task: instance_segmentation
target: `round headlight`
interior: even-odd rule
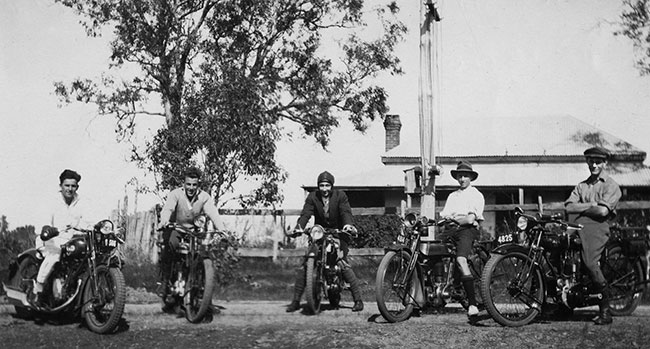
[[[105,235],[112,233],[114,229],[114,227],[113,223],[109,220],[105,220],[101,223],[100,232]]]
[[[404,223],[407,227],[411,228],[414,227],[417,222],[417,217],[414,213],[410,213],[406,215],[404,219]]]
[[[322,239],[324,235],[324,228],[318,225],[316,225],[311,229],[311,233],[310,233],[313,240],[316,241]]]
[[[200,228],[206,227],[205,226],[206,222],[206,218],[204,215],[200,215],[196,217],[195,216],[194,223],[193,221],[195,227]]]
[[[517,225],[518,229],[523,230],[525,230],[526,229],[528,224],[528,220],[526,217],[520,216],[517,221]]]

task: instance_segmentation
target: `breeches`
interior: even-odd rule
[[[609,237],[609,226],[607,222],[599,223],[592,220],[580,220],[579,223],[584,225],[583,229],[578,232],[582,243],[582,255],[584,264],[591,273],[593,281],[598,284],[602,284],[606,282],[599,264],[601,256]]]

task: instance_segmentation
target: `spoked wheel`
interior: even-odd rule
[[[504,255],[493,254],[484,268],[481,280],[481,292],[486,309],[493,319],[501,325],[513,327],[522,326],[531,322],[539,313],[544,299],[543,276],[540,270],[532,265],[532,261],[525,254],[518,252],[510,252]]]
[[[608,283],[611,294],[610,305],[612,314],[616,316],[624,316],[632,314],[639,304],[643,293],[643,287],[644,271],[640,258],[630,258],[625,256],[620,246],[614,246],[609,248],[601,261],[601,268]]]
[[[321,269],[314,257],[308,257],[306,264],[306,297],[309,310],[314,314],[319,314],[322,296],[321,290],[322,288],[322,278]]]
[[[191,323],[196,323],[201,321],[209,310],[211,305],[212,296],[214,288],[214,269],[211,258],[200,258],[193,263],[193,267],[189,274],[187,282],[187,290],[183,300],[186,318]]]
[[[82,313],[85,319],[87,326],[94,332],[102,334],[112,332],[116,327],[123,313],[126,299],[126,291],[124,277],[121,271],[116,268],[110,268],[103,265],[96,268],[97,280],[89,279],[86,283],[83,295],[83,304]]]
[[[414,302],[412,298],[413,284],[413,277],[408,277],[408,268],[411,257],[409,253],[405,251],[389,251],[383,258],[378,268],[376,278],[376,300],[380,312],[385,319],[390,322],[398,322],[406,320],[411,314],[414,306]]]

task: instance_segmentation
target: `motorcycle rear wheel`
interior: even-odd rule
[[[187,292],[184,298],[185,315],[187,320],[191,323],[197,323],[203,320],[210,308],[214,289],[214,267],[210,258],[203,258],[205,259],[195,261],[193,270],[190,273],[187,280],[188,288]]]
[[[113,332],[122,316],[126,300],[126,290],[124,277],[120,269],[103,265],[96,268],[97,281],[97,294],[95,289],[93,280],[89,279],[86,283],[83,294],[82,302],[83,302],[82,314],[89,329],[96,333],[103,334]]]
[[[410,296],[413,285],[413,278],[411,277],[404,283],[406,277],[408,272],[408,266],[412,256],[407,251],[389,251],[383,258],[378,268],[376,278],[376,300],[380,312],[385,319],[390,322],[400,322],[406,320],[412,313],[414,306]]]
[[[316,258],[312,257],[308,257],[306,264],[306,288],[305,290],[308,307],[312,314],[319,314],[322,296],[321,290],[322,288],[322,275],[320,267],[317,264]]]
[[[641,300],[643,294],[643,290],[639,288],[640,283],[644,281],[644,271],[641,260],[638,258],[631,259],[624,255],[623,249],[619,246],[613,246],[608,249],[601,262],[601,268],[608,283],[611,294],[610,307],[613,316],[626,316],[632,314],[638,306]]]
[[[38,262],[32,258],[29,257],[22,260],[19,265],[18,269],[16,273],[9,281],[9,286],[23,292],[32,292],[31,288],[24,288],[22,284],[24,280],[36,280],[39,268]],[[14,307],[16,314],[19,318],[29,318],[34,314],[30,308],[16,305]]]
[[[543,276],[539,268],[533,266],[531,270],[531,261],[526,254],[518,252],[510,252],[505,254],[493,254],[484,268],[481,280],[481,293],[487,311],[496,322],[504,326],[515,327],[526,325],[533,321],[541,310],[541,305],[544,300]]]

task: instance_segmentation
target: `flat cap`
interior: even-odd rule
[[[601,158],[607,160],[610,156],[609,152],[605,149],[601,147],[593,147],[584,151],[584,156],[590,158]]]

